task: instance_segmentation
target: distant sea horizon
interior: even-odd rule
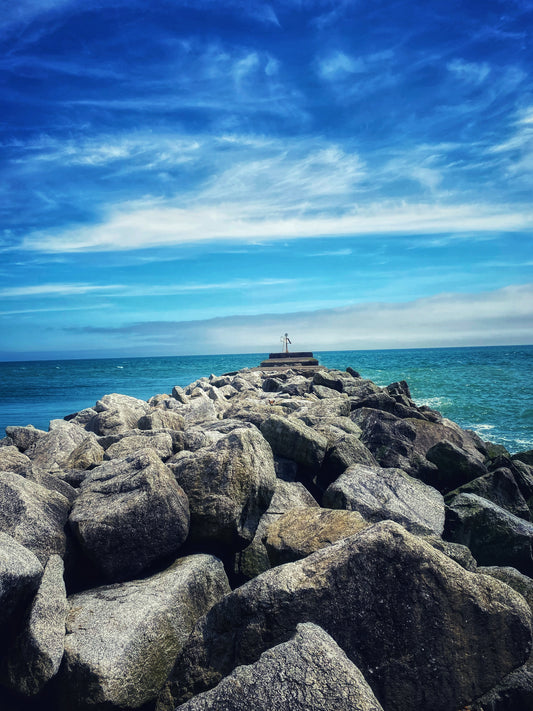
[[[433,348],[385,349],[341,351],[314,351],[322,366],[344,370],[349,366],[381,386],[400,380],[407,380],[415,403],[428,405],[465,428],[475,430],[483,439],[503,445],[512,453],[533,448],[533,345],[499,345],[495,346],[456,346]],[[171,392],[173,385],[184,386],[201,377],[257,366],[268,353],[175,356],[149,356],[20,360],[0,361],[0,438],[7,425],[31,425],[46,430],[50,421],[94,405],[105,394],[116,392],[146,400],[157,393]]]

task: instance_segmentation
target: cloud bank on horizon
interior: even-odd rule
[[[0,35],[1,98],[0,229],[0,358],[263,352],[277,347],[279,334],[290,328],[299,347],[319,350],[530,343],[533,330],[533,5],[530,0],[500,0],[454,5],[438,0],[418,5],[399,0],[354,3],[343,0],[247,0],[155,0],[148,5],[137,0],[20,0],[5,9]]]

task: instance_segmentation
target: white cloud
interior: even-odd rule
[[[380,348],[425,347],[472,345],[530,344],[533,330],[533,283],[476,294],[445,294],[403,303],[368,303],[318,311],[219,318],[204,321],[141,323],[115,328],[81,329],[91,333],[101,333],[103,337],[117,337],[123,342],[151,346],[159,344],[175,348],[177,333],[181,343],[190,342],[203,353],[264,352],[276,348],[280,333],[289,332],[294,348],[300,350],[350,350]]]
[[[362,60],[354,58],[341,51],[337,51],[317,60],[317,67],[318,73],[321,77],[329,80],[341,78],[350,74],[360,73],[366,71],[366,67]]]
[[[79,284],[62,284],[57,283],[53,284],[43,284],[31,286],[30,285],[15,287],[7,287],[0,289],[0,297],[4,297],[53,296],[80,295],[95,292],[105,292],[125,289],[123,285],[101,285]]]
[[[411,204],[405,203],[398,205],[377,203],[365,208],[337,215],[314,212],[312,204],[287,213],[269,214],[264,202],[224,203],[183,208],[155,205],[136,208],[130,205],[115,210],[105,222],[57,233],[36,232],[28,235],[20,245],[21,249],[51,253],[132,250],[151,247],[219,241],[247,243],[330,236],[401,235],[519,231],[533,228],[533,208],[526,207],[519,211],[516,206],[468,205]]]
[[[447,69],[452,73],[460,80],[466,83],[477,85],[483,83],[490,73],[492,68],[485,62],[479,63],[471,62],[467,62],[461,59],[455,59],[447,63]]]

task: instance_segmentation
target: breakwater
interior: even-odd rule
[[[202,378],[145,400],[109,393],[91,406],[50,423],[49,431],[10,425],[0,448],[0,623],[4,639],[0,663],[0,703],[8,711],[43,708],[102,711],[240,708],[323,709],[459,709],[469,704],[478,711],[519,708],[522,699],[533,700],[529,655],[531,650],[533,461],[531,452],[512,454],[413,400],[408,383],[402,380],[381,387],[352,369],[248,369]]]

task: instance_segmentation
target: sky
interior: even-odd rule
[[[337,350],[518,344],[533,343],[533,0],[426,0],[269,0],[3,0],[0,37],[0,360],[264,352],[280,349],[280,335],[288,332],[295,350]]]

